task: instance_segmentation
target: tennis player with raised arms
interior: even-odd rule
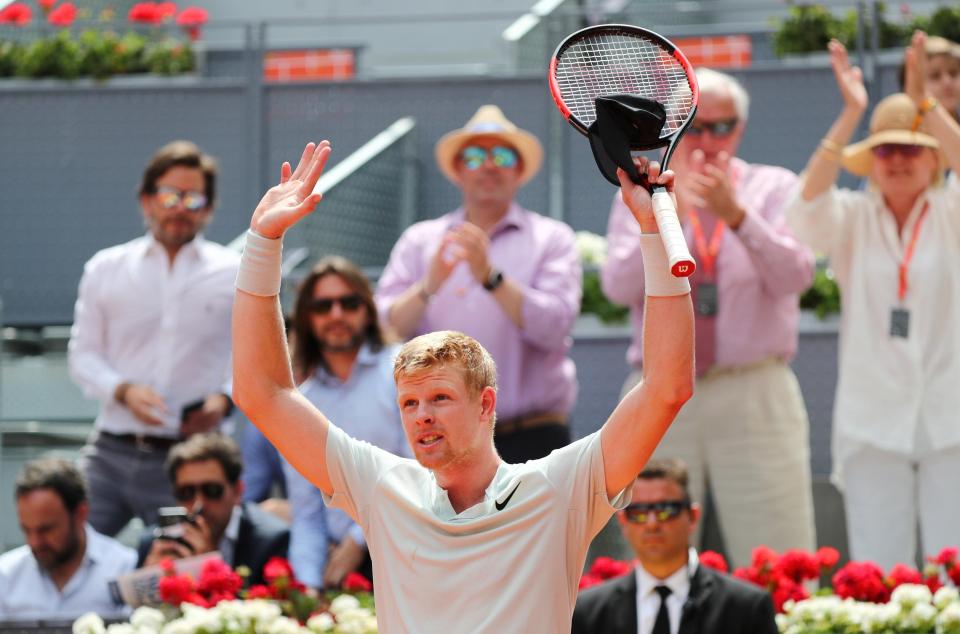
[[[322,491],[328,503],[349,513],[364,529],[373,563],[380,632],[569,632],[580,576],[590,541],[616,510],[628,504],[631,484],[691,392],[693,384],[693,316],[687,279],[672,277],[652,210],[649,192],[619,171],[623,197],[641,225],[647,295],[644,349],[645,380],[623,399],[600,430],[543,458],[522,464],[506,464],[497,455],[492,441],[497,394],[495,362],[477,342],[463,334],[447,331],[424,335],[408,342],[398,355],[394,371],[403,426],[416,460],[404,459],[349,437],[297,392],[291,371],[279,301],[282,235],[300,219],[313,211],[321,197],[313,191],[330,153],[330,143],[308,144],[295,171],[284,162],[279,183],[268,191],[254,211],[238,278],[233,317],[234,399],[294,467]],[[660,173],[658,164],[636,159],[637,170],[672,191],[673,173]]]

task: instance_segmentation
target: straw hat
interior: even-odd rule
[[[480,136],[494,136],[502,139],[517,150],[522,160],[521,184],[527,183],[538,171],[542,162],[543,152],[539,140],[531,133],[519,128],[507,118],[496,105],[483,105],[462,128],[449,132],[438,141],[435,147],[435,155],[439,168],[450,181],[459,184],[459,179],[455,166],[456,155],[470,138]]]
[[[917,126],[918,110],[910,97],[902,93],[896,93],[885,98],[878,103],[871,118],[870,127],[870,135],[864,140],[846,147],[843,151],[842,163],[847,170],[857,175],[866,176],[870,174],[873,158],[872,149],[877,146],[890,143],[894,144],[917,145],[928,147],[935,150],[940,160],[941,168],[945,167],[945,158],[939,150],[939,142],[927,132],[921,121]]]

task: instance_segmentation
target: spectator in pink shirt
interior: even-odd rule
[[[542,146],[533,134],[515,127],[495,105],[485,105],[462,128],[446,134],[436,145],[436,156],[441,172],[463,192],[463,206],[447,215],[412,225],[400,237],[380,280],[376,299],[381,316],[403,339],[438,330],[458,330],[476,339],[491,353],[498,367],[499,392],[495,440],[500,457],[511,464],[541,457],[570,442],[568,417],[576,398],[577,386],[574,363],[567,355],[571,344],[570,333],[580,305],[582,272],[571,229],[565,224],[520,207],[514,200],[517,191],[537,173],[542,161]]]
[[[814,260],[810,251],[796,240],[785,224],[783,206],[798,181],[794,173],[779,167],[749,164],[735,156],[745,128],[749,106],[749,95],[733,77],[707,69],[697,70],[701,96],[697,116],[675,153],[678,204],[685,235],[699,266],[691,281],[696,319],[696,391],[657,450],[657,456],[682,458],[689,466],[693,499],[703,499],[708,474],[728,554],[736,566],[747,565],[752,547],[762,543],[777,549],[815,547],[810,470],[807,414],[795,376],[789,366],[797,347],[798,294],[811,284]],[[644,284],[636,224],[618,194],[614,202],[608,226],[609,255],[602,271],[603,290],[612,300],[631,306],[635,336],[626,356],[634,369],[625,386],[627,390],[641,379]]]

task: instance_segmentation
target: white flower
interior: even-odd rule
[[[138,630],[154,630],[159,631],[166,621],[164,614],[159,610],[146,606],[141,606],[134,611],[130,618],[130,624]]]
[[[936,623],[938,628],[938,632],[943,628],[954,628],[949,631],[956,631],[960,626],[960,603],[955,602],[947,605],[938,615]]]
[[[323,612],[312,617],[307,621],[306,625],[312,632],[319,633],[334,632],[335,622],[330,614]]]
[[[265,629],[258,628],[257,631],[267,634],[299,634],[304,631],[296,620],[285,617],[278,617],[268,624]]]
[[[112,624],[107,627],[106,634],[137,634],[137,629],[133,626],[128,623],[120,623],[118,624]]]
[[[94,612],[89,612],[75,620],[72,626],[72,630],[73,634],[104,634],[106,630],[103,619]]]
[[[940,610],[944,610],[949,604],[960,602],[960,593],[955,587],[942,586],[944,587],[939,588],[933,596],[933,604]]]
[[[926,585],[918,584],[904,584],[895,588],[891,595],[890,603],[900,604],[906,610],[910,610],[913,606],[921,603],[928,604],[932,601],[932,594],[930,590]]]
[[[342,613],[348,611],[357,609],[361,606],[359,600],[354,596],[347,594],[340,594],[332,600],[329,610],[339,622]]]
[[[606,238],[602,236],[586,231],[577,231],[575,237],[575,245],[582,262],[589,265],[602,266],[606,260],[608,247]]]

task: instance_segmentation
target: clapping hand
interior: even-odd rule
[[[865,111],[868,103],[868,96],[860,67],[851,66],[846,48],[837,39],[829,41],[828,48],[830,55],[830,60],[837,84],[846,107],[861,113]]]

